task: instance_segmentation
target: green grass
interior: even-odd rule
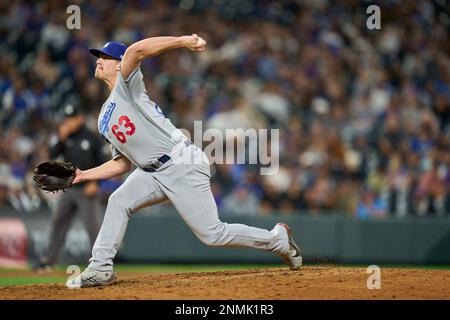
[[[194,272],[208,272],[236,270],[244,270],[281,267],[282,265],[228,265],[192,265],[186,264],[182,265],[168,264],[153,264],[149,265],[143,264],[116,264],[114,268],[116,272],[133,273],[131,272],[142,273],[163,273],[167,272],[171,273]],[[22,285],[31,284],[56,283],[65,283],[69,275],[56,276],[55,274],[45,275],[41,275],[22,269],[10,269],[0,268],[0,286]],[[68,266],[64,265],[59,265],[55,271],[55,273],[65,273]],[[23,273],[22,277],[15,276],[11,276],[16,273]],[[81,270],[86,266],[80,266]]]
[[[203,265],[197,264],[186,264],[182,265],[170,264],[139,265],[140,264],[121,264],[114,267],[117,272],[170,272],[174,273],[189,272],[212,272],[219,271],[240,270],[259,269],[280,267],[285,265],[280,264],[276,265],[272,264],[268,265],[232,265],[234,264],[226,265],[221,265],[207,264]]]
[[[1,277],[0,280],[0,286],[26,285],[37,284],[59,283],[65,283],[66,279],[68,278],[58,277],[50,277],[40,278],[34,277],[20,278],[16,277],[6,278]]]

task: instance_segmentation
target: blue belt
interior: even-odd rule
[[[165,163],[171,159],[170,155],[164,154],[155,161],[150,164],[146,167],[145,167],[141,169],[147,172],[155,172]],[[189,140],[187,140],[183,143],[187,146],[191,145],[193,143]]]
[[[142,168],[144,171],[149,172],[154,172],[159,169],[162,165],[171,159],[171,157],[166,154],[164,154],[164,155],[160,157],[155,161],[150,164],[146,167]]]

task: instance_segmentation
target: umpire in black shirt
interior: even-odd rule
[[[63,245],[72,221],[76,213],[79,213],[84,223],[89,236],[92,248],[99,231],[101,224],[102,215],[100,199],[98,195],[98,185],[96,181],[78,184],[73,186],[60,195],[56,207],[50,233],[49,245],[44,256],[35,267],[35,271],[51,271],[57,261],[60,250]],[[64,120],[59,127],[57,136],[55,135],[50,141],[50,159],[59,159],[71,162],[82,170],[98,166],[106,161],[105,156],[102,152],[103,142],[98,135],[90,131],[85,125],[85,118],[79,105],[73,104],[67,104],[64,109]]]

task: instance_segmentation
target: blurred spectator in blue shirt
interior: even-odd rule
[[[382,199],[378,197],[374,191],[368,189],[364,191],[361,199],[357,207],[357,217],[360,219],[377,218],[383,218],[387,216],[387,205]]]

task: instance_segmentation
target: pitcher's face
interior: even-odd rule
[[[100,56],[97,60],[96,62],[95,77],[100,80],[106,80],[115,78],[119,69],[119,67],[120,61],[103,54],[100,54]]]

